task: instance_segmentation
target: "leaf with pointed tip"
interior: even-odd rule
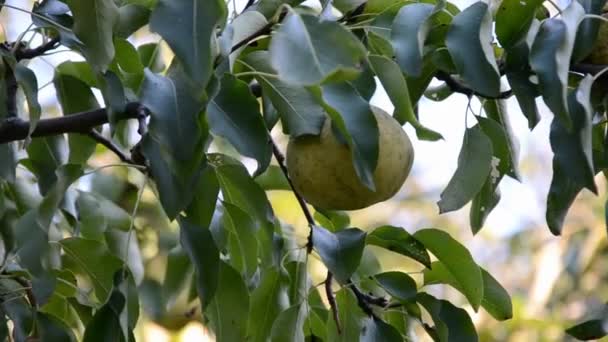
[[[361,334],[360,341],[365,342],[374,342],[378,341],[395,342],[400,342],[404,340],[400,333],[396,328],[391,325],[386,323],[380,319],[376,318],[367,318],[364,323],[364,329],[362,329]]]
[[[124,310],[126,302],[124,295],[118,291],[113,291],[107,303],[106,303],[99,309],[91,319],[86,326],[83,338],[83,342],[96,342],[109,341],[124,342],[128,340],[124,335],[121,325],[120,318],[120,313]]]
[[[38,101],[38,84],[36,76],[32,70],[17,62],[14,72],[15,79],[25,95],[28,105],[29,127],[28,138],[35,129],[41,114],[41,107]]]
[[[259,103],[251,93],[246,83],[226,73],[222,79],[220,91],[209,103],[207,109],[207,119],[212,133],[225,137],[242,155],[255,159],[258,164],[255,174],[259,174],[265,170],[270,162],[272,152],[269,137],[259,109]]]
[[[67,342],[72,341],[76,341],[76,339],[72,332],[70,328],[59,321],[52,316],[41,312],[36,312],[36,325],[40,339],[46,341],[63,341]]]
[[[386,272],[374,275],[374,277],[379,284],[393,297],[401,301],[408,301],[416,297],[417,287],[415,280],[406,273],[393,271],[394,272]]]
[[[332,129],[337,130],[349,145],[353,159],[353,165],[358,177],[367,188],[374,191],[375,187],[373,176],[374,171],[377,165],[379,150],[379,132],[375,116],[368,102],[364,100],[350,84],[346,83],[330,84],[323,86],[322,92],[318,95],[331,119]]]
[[[411,258],[419,262],[425,266],[430,268],[431,262],[430,257],[423,244],[418,241],[403,228],[391,226],[381,226],[369,233],[366,239],[366,244],[381,247],[394,252]]]
[[[111,293],[113,284],[114,273],[123,266],[123,262],[119,259],[111,254],[107,247],[103,243],[96,241],[73,237],[64,239],[59,242],[65,252],[64,259],[64,267],[76,274],[87,276],[93,285],[97,299],[101,303],[105,303]]]
[[[426,38],[431,28],[429,19],[433,13],[434,5],[425,3],[416,3],[410,5],[404,6],[400,9],[394,20],[391,32],[391,41],[395,51],[395,55],[397,62],[405,74],[416,77],[420,76],[422,69],[423,49]]]
[[[28,159],[20,161],[37,177],[38,182],[38,186],[42,195],[46,194],[55,182],[57,178],[55,172],[60,166],[66,163],[68,158],[67,153],[67,147],[63,136],[53,136],[37,138],[32,139],[32,142],[27,146]]]
[[[592,152],[592,111],[590,99],[591,86],[593,82],[593,76],[587,75],[579,84],[578,88],[570,92],[568,99],[569,116],[572,126],[569,131],[557,117],[553,119],[551,126],[550,140],[552,149],[554,153],[554,159],[560,166],[566,176],[576,183],[597,194],[597,189],[594,178],[595,174]]]
[[[230,232],[228,248],[231,256],[230,264],[248,279],[253,276],[257,269],[258,265],[258,242],[255,236],[256,228],[255,223],[249,215],[238,207],[228,202],[223,202],[224,212],[224,229]]]
[[[160,34],[167,42],[181,62],[187,75],[202,89],[206,86],[213,72],[213,62],[212,41],[215,37],[217,26],[222,26],[226,20],[227,12],[225,1],[219,0],[197,0],[185,1],[159,0],[152,13],[150,20],[150,26],[152,31]]]
[[[543,1],[539,0],[524,1],[518,0],[505,0],[500,3],[500,7],[496,13],[496,32],[497,38],[500,43],[505,49],[509,50],[517,43],[524,39],[535,16],[536,9],[542,5]]]
[[[316,17],[308,15],[302,15],[295,13],[288,14],[281,26],[273,35],[269,50],[271,64],[278,73],[280,79],[290,84],[309,86],[317,85],[330,80],[335,81],[355,79],[361,71],[361,65],[364,60],[366,50],[357,37],[337,22],[321,21]]]
[[[250,295],[244,282],[238,272],[229,265],[220,260],[218,289],[212,301],[209,305],[208,315],[210,320],[210,325],[213,330],[218,341],[242,341],[247,340],[247,325],[250,307]]]
[[[273,324],[281,312],[286,309],[286,304],[283,297],[286,293],[278,269],[270,268],[263,272],[262,278],[257,288],[252,292],[247,335],[250,341],[267,341],[268,337],[272,332]],[[297,331],[291,331],[292,334],[297,334]]]
[[[203,311],[212,302],[218,288],[220,269],[220,255],[209,229],[192,223],[186,218],[180,217],[178,220],[180,227],[180,241],[183,248],[188,255],[196,273],[196,286]]]
[[[483,227],[488,216],[497,205],[499,203],[501,196],[500,190],[498,186],[500,179],[493,180],[493,177],[488,177],[482,188],[475,196],[472,201],[469,214],[470,223],[473,234],[477,234]]]
[[[507,320],[512,318],[512,305],[510,297],[507,291],[484,269],[480,267],[484,284],[484,294],[481,306],[497,320]],[[432,264],[432,269],[424,270],[424,285],[443,284],[447,284],[453,287],[457,290],[461,292],[463,291],[459,283],[441,261],[437,261]]]
[[[489,118],[479,117],[477,118],[479,125],[486,135],[492,142],[493,152],[493,156],[499,159],[499,163],[496,167],[501,176],[506,174],[515,179],[520,181],[520,175],[518,166],[519,160],[519,153],[520,147],[516,137],[515,137],[507,111],[507,103],[503,100],[486,100],[484,103],[484,110]]]
[[[67,3],[73,15],[74,21],[73,31],[83,44],[82,49],[87,61],[91,63],[97,71],[105,72],[108,66],[114,57],[115,52],[113,42],[113,28],[118,19],[119,14],[118,9],[113,0],[92,0],[85,2],[78,0],[68,0]]]
[[[458,283],[460,288],[467,299],[471,304],[474,310],[477,311],[482,301],[484,285],[483,280],[482,273],[469,251],[461,244],[447,233],[443,231],[435,229],[426,229],[415,232],[414,237],[419,241],[440,260]]]
[[[138,4],[131,4],[127,3],[119,8],[119,14],[115,29],[115,36],[123,38],[127,38],[144,26],[148,24],[151,13],[150,9]]]
[[[342,230],[334,234],[321,227],[315,226],[313,229],[312,239],[314,248],[318,252],[327,268],[333,273],[338,281],[345,283],[355,271],[359,265],[365,244],[366,233],[357,228],[353,228]]]
[[[276,73],[268,63],[269,55],[267,51],[258,51],[247,55],[243,60],[237,60],[251,70],[261,72],[255,77],[262,87],[264,95],[268,97],[276,110],[280,116],[284,131],[288,133],[293,137],[297,137],[303,135],[319,135],[326,117],[323,107],[316,101],[315,97],[310,90],[302,86],[297,86],[289,84],[276,78],[263,75]]]
[[[583,186],[575,182],[567,175],[558,162],[554,158],[553,163],[553,174],[552,179],[547,197],[546,220],[550,230],[555,235],[560,235],[562,230],[564,221],[570,207],[578,194],[583,188]]]
[[[538,76],[541,93],[545,102],[550,109],[562,122],[567,128],[571,129],[572,123],[568,109],[567,99],[569,67],[576,35],[577,27],[585,14],[584,10],[578,1],[573,1],[567,8],[563,10],[560,19],[554,18],[543,21],[540,27],[530,51],[530,65],[532,69]]]
[[[445,39],[445,43],[459,73],[470,87],[477,92],[492,97],[500,94],[500,77],[491,44],[492,40],[492,16],[486,3],[479,1],[467,8],[457,15],[453,19]],[[463,46],[468,47],[463,50]]]
[[[436,141],[443,138],[439,133],[427,128],[420,123],[416,117],[410,97],[406,80],[395,62],[384,56],[370,55],[369,59],[374,71],[379,79],[395,107],[394,117],[401,124],[408,122],[416,129],[416,133],[419,139],[432,141]]]
[[[608,335],[608,322],[604,319],[592,319],[594,320],[589,320],[569,328],[565,331],[567,334],[579,340],[593,340],[600,339]]]
[[[278,342],[288,341],[297,342],[304,342],[305,338],[303,329],[308,314],[308,310],[306,310],[306,306],[302,304],[296,304],[281,312],[276,319],[271,330],[271,342]]]
[[[575,43],[573,49],[572,63],[576,63],[580,62],[592,52],[596,43],[601,22],[600,20],[595,20],[587,17],[587,19],[581,21],[577,29]],[[587,14],[602,15],[603,9],[606,2],[605,0],[579,0],[579,1]]]
[[[447,186],[441,194],[441,198],[438,204],[441,213],[457,210],[461,208],[469,202],[482,188],[491,170],[491,162],[493,153],[491,140],[487,137],[479,127],[474,127],[466,130],[458,160],[458,167]]]
[[[430,314],[435,324],[435,332],[437,335],[432,337],[437,341],[446,342],[454,342],[465,341],[478,342],[478,337],[473,323],[467,312],[463,309],[457,307],[445,300],[440,300],[426,293],[422,292],[417,295],[417,300]]]

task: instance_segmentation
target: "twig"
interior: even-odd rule
[[[359,307],[368,315],[375,319],[379,319],[379,317],[375,314],[368,301],[371,297],[365,294],[356,286],[349,280],[350,289],[352,290],[356,297],[358,302]]]
[[[242,40],[236,43],[231,49],[231,53],[248,44],[252,41],[259,37],[263,35],[270,34],[271,30],[275,23],[271,21],[250,35],[246,37]]]
[[[243,10],[243,12],[253,5],[254,4],[256,0],[248,0],[248,1]]]
[[[32,289],[31,284],[27,279],[22,278],[16,275],[13,279],[23,287],[25,291],[26,296],[32,308],[37,308],[38,306],[37,302]]]
[[[86,134],[98,143],[104,146],[117,155],[120,159],[123,162],[132,164],[133,162],[130,157],[128,157],[112,140],[108,139],[98,132],[93,129]]]
[[[306,246],[308,255],[312,252],[313,246],[312,240],[313,230],[314,225],[315,227],[315,222],[313,217],[307,206],[306,202],[295,188],[291,179],[288,172],[287,168],[285,164],[285,158],[274,141],[270,137],[270,141],[272,145],[273,153],[276,159],[292,190],[301,208],[308,223],[310,230]]]
[[[36,48],[31,49],[23,48],[24,49],[18,48],[15,52],[15,57],[17,61],[25,59],[31,59],[42,55],[49,51],[58,47],[59,46],[60,38],[59,36],[53,38],[47,42],[41,45]]]
[[[327,299],[331,309],[336,326],[338,334],[341,334],[341,327],[339,319],[339,314],[337,305],[335,297],[332,288],[333,274],[328,270],[325,282],[324,282]]]
[[[86,133],[93,128],[109,122],[106,108],[102,108],[56,118],[42,119],[38,122],[34,131],[31,137],[51,136],[66,133]],[[30,123],[18,118],[13,118],[0,123],[0,144],[25,139],[28,135]],[[121,113],[117,113],[116,121],[138,118],[141,114],[142,105],[136,101],[125,105],[125,110]]]
[[[442,71],[438,71],[435,75],[436,78],[440,80],[445,82],[450,89],[455,92],[464,94],[470,97],[474,95],[482,97],[488,99],[506,99],[512,96],[512,90],[502,92],[497,96],[490,96],[483,94],[479,93],[460,82],[447,73]]]

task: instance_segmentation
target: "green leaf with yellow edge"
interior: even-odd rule
[[[425,266],[430,268],[431,262],[430,257],[423,244],[417,240],[403,228],[392,226],[382,226],[375,229],[367,235],[366,244],[381,247],[393,252],[409,257],[419,262]]]

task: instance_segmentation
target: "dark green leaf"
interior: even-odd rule
[[[52,316],[39,312],[36,315],[36,327],[37,327],[40,339],[44,341],[59,341],[63,342],[70,341],[76,341],[76,339],[69,327],[66,326],[62,323],[56,320]]]
[[[441,194],[441,198],[438,204],[440,213],[443,213],[460,209],[470,201],[482,188],[492,168],[492,143],[490,140],[479,127],[474,127],[466,130],[458,160],[458,167],[447,186]]]
[[[449,302],[441,299],[441,308],[440,317],[447,327],[448,331],[448,342],[458,342],[463,341],[478,342],[478,336],[474,325],[468,313],[463,309],[455,306]]]
[[[389,324],[386,323],[380,319],[372,318],[368,318],[364,324],[364,328],[362,330],[360,341],[365,342],[374,342],[378,341],[395,342],[399,342],[403,341],[403,338],[397,329]]]
[[[459,73],[470,87],[480,93],[489,96],[497,96],[500,91],[500,77],[491,44],[492,40],[492,17],[487,4],[480,1],[472,5],[454,17],[447,34],[445,42],[456,67]],[[463,50],[463,46],[468,47]]]
[[[211,303],[214,298],[218,284],[223,285],[218,279],[220,278],[220,255],[209,229],[204,227],[193,224],[184,218],[179,218],[180,230],[180,239],[182,246],[190,258],[191,263],[194,265],[196,273],[196,285],[202,308],[205,309]]]
[[[25,95],[28,107],[29,128],[28,137],[35,129],[41,114],[41,107],[38,101],[38,82],[35,73],[30,69],[19,63],[15,65],[14,73],[15,79]]]
[[[115,29],[115,35],[119,37],[126,38],[128,37],[142,27],[147,25],[150,17],[151,11],[147,8],[138,4],[127,4],[120,7],[118,19]]]
[[[313,246],[320,256],[326,266],[335,276],[338,281],[345,283],[355,271],[359,265],[365,244],[365,239],[366,233],[356,228],[342,230],[334,234],[323,228],[316,226],[313,229]]]
[[[141,61],[145,68],[147,68],[156,73],[163,71],[165,67],[160,51],[160,46],[156,43],[147,43],[149,44],[144,44],[137,47],[137,50],[140,57]]]
[[[113,291],[107,303],[98,310],[86,327],[83,338],[83,342],[105,342],[110,341],[123,342],[127,341],[123,333],[120,321],[120,313],[124,310],[126,301],[123,294],[118,291]]]
[[[394,272],[387,272],[378,274],[374,276],[380,285],[392,296],[402,301],[407,301],[415,297],[417,292],[417,286],[415,280],[405,273],[396,271]]]
[[[223,26],[226,19],[227,11],[225,2],[221,0],[201,0],[185,1],[159,0],[152,13],[150,20],[151,30],[160,34],[167,42],[181,62],[187,75],[195,81],[200,88],[204,89],[212,74],[213,59],[212,40],[215,36],[217,26]]]
[[[105,245],[97,241],[78,238],[65,238],[59,242],[65,252],[64,259],[64,267],[76,274],[87,276],[93,286],[98,302],[105,303],[111,293],[112,289],[114,273],[123,266],[123,262],[119,259],[111,254]]]
[[[535,16],[536,9],[542,5],[543,1],[537,0],[522,2],[518,0],[504,0],[501,3],[496,15],[496,34],[499,42],[505,49],[509,49],[526,37],[526,35]]]
[[[203,170],[198,182],[194,197],[192,201],[185,211],[189,221],[201,227],[209,227],[211,223],[216,206],[219,192],[219,184],[214,170],[208,163]]]
[[[255,178],[256,183],[263,189],[266,191],[273,190],[284,190],[291,191],[291,188],[284,174],[279,166],[274,165],[270,165],[263,173]]]
[[[230,233],[229,238],[229,249],[231,257],[230,261],[231,265],[248,279],[256,272],[258,264],[258,242],[255,236],[256,227],[254,222],[249,215],[238,207],[230,203],[223,202],[224,212],[223,220],[224,222],[224,228]]]
[[[193,272],[193,266],[189,259],[189,257],[185,250],[179,246],[177,246],[171,250],[167,256],[167,263],[163,285],[163,298],[166,302],[166,307],[170,309],[174,306],[178,298],[185,289],[190,285]]]
[[[98,109],[99,105],[93,93],[87,84],[77,78],[61,73],[55,73],[54,83],[59,103],[62,109],[63,115],[68,115],[91,110]],[[95,150],[96,142],[88,137],[81,134],[68,134],[69,152],[69,162],[74,163],[85,163]]]
[[[570,129],[564,126],[563,122],[556,117],[552,120],[550,139],[552,149],[554,153],[554,159],[559,165],[564,174],[574,182],[597,194],[597,189],[594,178],[595,174],[592,152],[592,110],[590,100],[590,94],[593,77],[588,74],[579,84],[578,88],[570,92],[568,98],[569,120],[572,124]]]
[[[375,245],[411,258],[419,262],[429,268],[431,264],[430,257],[423,244],[418,241],[403,228],[391,226],[382,226],[377,228],[368,235],[366,241],[367,245]]]
[[[389,59],[382,56],[372,55],[368,57],[375,72],[395,107],[394,118],[401,124],[408,122],[416,129],[416,133],[419,139],[434,141],[442,139],[441,134],[425,127],[419,122],[414,112],[407,84],[396,63]]]
[[[354,80],[361,70],[361,64],[365,57],[365,49],[359,40],[348,30],[338,23],[330,21],[320,21],[314,16],[291,13],[283,21],[281,26],[274,34],[269,48],[271,64],[278,73],[280,79],[288,83],[298,85],[316,85],[329,80]]]
[[[408,75],[416,77],[420,76],[422,69],[424,43],[431,28],[429,19],[433,13],[434,5],[425,3],[415,3],[401,8],[394,20],[391,33],[391,39],[395,52],[397,62],[403,71]]]
[[[501,194],[498,185],[499,179],[496,180],[492,177],[488,177],[482,188],[475,196],[472,201],[469,215],[471,228],[474,235],[476,234],[482,229],[485,222],[492,210],[496,207],[500,200]]]
[[[474,260],[467,248],[454,239],[447,233],[443,231],[435,229],[426,229],[415,232],[414,237],[419,241],[440,260],[454,278],[465,296],[471,304],[474,310],[477,311],[483,299],[483,294],[484,284],[481,270]]]
[[[304,324],[308,314],[307,311],[306,306],[301,304],[297,304],[281,312],[276,319],[272,327],[271,334],[271,341],[276,342],[290,341],[295,342],[305,342],[304,330]]]
[[[11,320],[13,327],[12,336],[15,341],[25,341],[27,336],[29,335],[34,325],[34,314],[29,304],[20,292],[23,290],[23,286],[14,280],[5,278],[0,283],[0,288],[4,298],[0,304],[0,307],[5,315]]]
[[[406,77],[411,103],[417,104],[420,99],[431,82],[436,73],[437,69],[432,62],[431,56],[424,57],[422,69],[421,76],[417,77]]]
[[[483,299],[480,305],[497,320],[506,320],[512,318],[512,305],[510,297],[506,290],[485,270],[481,268],[484,286]],[[424,271],[424,285],[439,284],[447,284],[462,292],[460,284],[441,261],[437,261],[432,264],[432,269]]]
[[[577,29],[575,42],[573,50],[572,63],[578,63],[590,54],[596,44],[601,21],[587,17],[586,19],[581,21]],[[577,0],[581,4],[587,14],[601,15],[603,11],[603,8],[606,2],[605,0]]]
[[[144,276],[144,269],[143,260],[138,240],[133,231],[125,232],[115,229],[111,229],[105,233],[105,239],[109,249],[112,254],[120,259],[127,264],[128,268],[133,279],[137,285],[142,283]]]
[[[356,90],[349,84],[346,83],[325,85],[322,89],[322,100],[329,115],[332,121],[333,134],[337,132],[345,139],[349,146],[352,154],[353,164],[358,177],[367,188],[373,191],[375,190],[374,177],[374,171],[377,165],[379,150],[379,132],[375,117],[368,102],[359,96]]]
[[[537,74],[542,95],[545,102],[550,109],[562,122],[569,130],[573,122],[568,114],[567,93],[569,66],[577,28],[585,13],[579,2],[573,1],[562,13],[560,19],[554,18],[543,21],[540,27],[530,51],[530,65],[533,71]]]
[[[337,292],[335,297],[338,310],[338,318],[340,323],[341,333],[338,333],[334,319],[332,314],[327,315],[327,320],[326,324],[327,330],[327,341],[346,342],[359,341],[361,332],[363,328],[363,321],[366,317],[358,305],[355,297],[351,291],[347,288],[343,288]]]
[[[520,178],[518,166],[519,160],[519,143],[514,135],[507,111],[507,103],[503,100],[486,100],[484,103],[484,110],[489,118],[477,117],[479,125],[486,135],[491,140],[493,149],[493,156],[500,160],[496,168],[500,173],[501,176],[506,174],[518,181]]]
[[[294,137],[302,135],[319,135],[326,116],[322,107],[316,100],[310,90],[304,87],[296,86],[288,84],[276,78],[263,75],[276,73],[268,63],[269,53],[261,51],[249,54],[242,62],[252,71],[258,71],[263,74],[257,75],[256,78],[262,87],[264,93],[270,100],[281,118],[284,130]]]
[[[594,319],[576,325],[567,329],[566,332],[569,335],[577,339],[582,340],[591,340],[600,339],[608,335],[608,325],[606,320],[600,319]]]
[[[207,109],[207,119],[212,132],[225,138],[243,155],[255,159],[258,164],[256,174],[263,172],[269,164],[272,152],[269,137],[259,109],[259,103],[250,91],[246,83],[237,79],[233,76],[227,74],[222,78],[220,91],[209,103]]]
[[[36,175],[38,182],[38,186],[42,195],[45,195],[56,181],[55,170],[67,162],[67,147],[63,136],[53,136],[41,138],[34,138],[27,148],[28,159],[21,162],[31,171]]]
[[[248,316],[249,318],[250,296],[246,286],[238,272],[224,262],[220,262],[219,269],[219,277],[218,290],[210,304],[208,314],[212,328],[218,341],[242,341],[246,340]]]
[[[571,179],[562,168],[554,157],[553,164],[553,176],[547,197],[546,220],[551,232],[556,235],[560,235],[561,233],[564,221],[569,209],[579,192],[583,189],[583,185],[578,184]]]
[[[251,306],[249,314],[248,331],[247,335],[251,341],[266,341],[272,333],[273,328],[273,324],[281,312],[286,309],[286,304],[283,300],[286,292],[283,286],[280,273],[277,269],[268,269],[263,272],[261,281],[257,288],[251,293]],[[300,320],[303,326],[304,319],[303,316]],[[292,330],[291,335],[299,333]]]
[[[118,9],[113,0],[92,0],[87,2],[83,2],[78,0],[68,0],[67,3],[73,15],[74,21],[73,31],[76,35],[83,43],[82,48],[88,62],[90,62],[96,70],[104,72],[112,60],[115,52],[113,42],[113,28],[118,19],[119,14]]]
[[[0,160],[4,161],[0,165],[0,180],[4,180],[13,183],[15,179],[17,163],[17,156],[15,152],[15,148],[13,143],[7,143],[3,144],[0,144]]]

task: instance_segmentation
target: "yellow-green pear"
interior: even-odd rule
[[[376,190],[372,191],[363,184],[357,175],[353,165],[352,153],[348,146],[337,140],[332,131],[330,118],[326,120],[319,136],[304,136],[289,140],[287,151],[287,165],[290,177],[297,192],[309,203],[317,208],[333,210],[354,210],[364,208],[376,203],[389,199],[401,188],[411,169],[414,157],[414,153],[410,139],[397,121],[391,116],[377,107],[371,107],[377,122],[379,133],[379,148],[378,163],[373,175]]]

